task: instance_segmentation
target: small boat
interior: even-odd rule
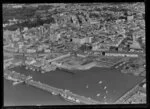
[[[106,87],[105,85],[104,89],[108,88]]]
[[[99,93],[95,96],[99,97],[101,95]]]
[[[53,92],[52,93],[53,95],[57,95],[57,93]]]
[[[106,102],[104,102],[104,104],[109,104]]]
[[[80,103],[80,100],[76,99],[75,101],[78,103]]]
[[[107,93],[108,93],[107,89],[106,92]]]
[[[99,84],[102,84],[102,81],[99,81]]]
[[[12,83],[14,84],[12,85],[16,85],[22,83],[24,81],[18,81],[20,82],[16,81]]]
[[[88,85],[86,85],[86,88],[88,88]]]
[[[32,79],[32,76],[28,76],[27,80]]]
[[[104,96],[104,99],[106,99],[106,96]]]

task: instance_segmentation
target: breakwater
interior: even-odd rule
[[[100,104],[100,102],[95,100],[90,99],[83,96],[80,96],[76,94],[73,94],[72,92],[60,89],[47,85],[40,82],[35,81],[31,80],[29,80],[25,81],[26,84],[36,87],[42,89],[51,93],[54,93],[55,95],[59,95],[58,94],[65,99],[67,99],[72,102],[72,101],[77,103],[88,104]]]

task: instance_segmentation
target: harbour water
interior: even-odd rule
[[[13,68],[14,71],[20,72],[26,75],[31,75],[33,78],[33,80],[40,81],[43,83],[48,84],[54,87],[64,89],[70,90],[72,92],[76,94],[91,98],[98,101],[104,102],[113,103],[125,93],[133,87],[144,79],[143,77],[137,77],[132,75],[122,74],[119,70],[115,69],[101,68],[95,67],[85,71],[73,70],[74,74],[68,73],[69,72],[66,73],[63,71],[58,70],[49,72],[43,74],[39,72],[36,71],[26,70],[24,66],[20,67]],[[18,103],[14,100],[17,100],[23,104],[23,103],[30,104],[36,104],[57,105],[57,104],[61,105],[65,104],[67,105],[72,103],[70,103],[57,96],[51,95],[50,93],[34,88],[33,87],[21,84],[18,85],[13,87],[10,83],[11,82],[5,82],[7,83],[4,89],[5,99],[4,101],[8,103],[14,103],[12,102]],[[102,81],[101,85],[98,81]],[[88,84],[88,88],[86,87]],[[99,94],[99,96],[96,95]],[[9,102],[6,101],[9,100]],[[15,104],[18,105],[20,104]]]

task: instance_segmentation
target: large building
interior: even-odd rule
[[[79,38],[72,38],[72,41],[75,43],[81,44],[90,43],[92,42],[92,37],[86,37],[82,38],[81,39]]]

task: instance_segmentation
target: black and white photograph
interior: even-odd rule
[[[3,77],[4,91],[3,98],[4,106],[50,106],[91,105],[127,104],[147,104],[146,79],[146,65],[145,24],[145,2],[94,2],[90,3],[85,3],[2,3],[2,21],[3,43]]]

